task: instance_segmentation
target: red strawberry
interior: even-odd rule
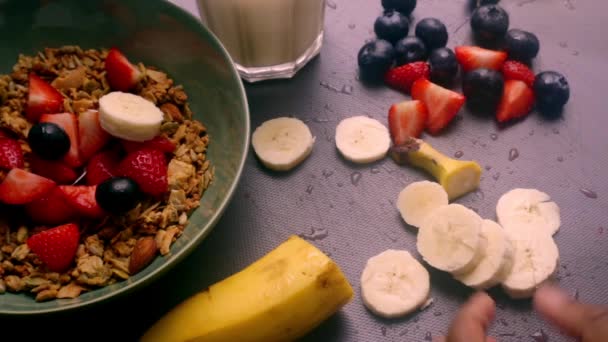
[[[385,74],[385,82],[390,86],[398,90],[408,93],[410,92],[412,85],[415,81],[421,78],[429,78],[430,74],[430,70],[429,65],[425,62],[414,62],[391,69]]]
[[[421,101],[405,101],[395,104],[393,104],[389,110],[388,119],[390,133],[394,145],[401,145],[407,142],[408,138],[413,137],[418,138],[424,130],[428,114],[426,107]]]
[[[0,138],[0,168],[7,169],[9,170],[13,168],[23,168],[24,165],[23,154],[21,147],[18,141],[12,139],[6,138]]]
[[[71,146],[68,152],[63,159],[66,164],[72,167],[77,167],[82,164],[79,153],[78,122],[76,115],[69,113],[62,113],[60,114],[45,114],[40,117],[40,122],[48,122],[56,124],[64,130],[70,139]]]
[[[142,76],[142,75],[138,68],[129,62],[129,60],[116,48],[110,49],[105,62],[106,75],[109,83],[112,89],[125,92],[133,88],[138,83]]]
[[[460,46],[455,48],[456,57],[465,72],[480,68],[485,68],[495,70],[500,70],[507,57],[507,53],[506,52],[490,50],[474,46]]]
[[[45,263],[50,271],[57,272],[62,272],[67,270],[74,260],[79,243],[80,236],[79,227],[75,224],[68,224],[49,229],[33,235],[27,240],[27,244],[31,251],[37,255],[41,261]]]
[[[168,187],[167,170],[167,165],[165,155],[160,151],[152,149],[142,149],[127,155],[120,164],[118,168],[118,175],[131,178],[138,184],[142,192],[154,196],[160,196],[167,192]]]
[[[58,187],[62,191],[67,203],[80,215],[89,218],[100,218],[104,217],[105,213],[98,204],[95,196],[96,190],[96,186],[73,186],[66,185]]]
[[[51,225],[55,225],[68,222],[74,218],[75,212],[73,208],[69,205],[65,199],[62,191],[57,187],[56,187],[42,197],[25,205],[26,212],[33,221],[40,224]]]
[[[36,123],[42,114],[55,113],[61,112],[63,107],[63,98],[62,94],[35,74],[29,74],[29,88],[28,101],[26,111],[26,116],[29,121]]]
[[[506,80],[520,80],[525,82],[528,86],[532,88],[535,80],[535,75],[531,69],[523,63],[515,61],[506,61],[502,68],[502,72]]]
[[[99,122],[99,113],[95,110],[89,110],[80,114],[79,119],[79,148],[80,158],[82,162],[88,161],[93,155],[104,147],[110,139],[110,135],[104,130],[102,128]]]
[[[31,202],[41,197],[53,188],[56,184],[51,180],[45,178],[18,168],[14,168],[7,174],[5,179],[0,185],[0,202],[17,205]]]
[[[413,84],[412,91],[412,98],[423,102],[427,108],[428,114],[426,125],[426,129],[432,134],[437,134],[447,126],[451,122],[465,102],[465,96],[435,84],[425,79],[420,79]]]
[[[533,106],[535,97],[532,89],[526,85],[523,81],[515,80],[506,80],[504,86],[503,95],[497,111],[496,118],[501,123],[526,116],[529,113]]]
[[[154,149],[161,151],[165,153],[172,153],[176,150],[176,145],[170,140],[166,137],[158,136],[150,140],[143,142],[138,142],[123,140],[121,140],[121,144],[127,153],[131,153],[145,148]]]
[[[50,179],[60,184],[71,184],[79,177],[75,170],[65,164],[61,161],[53,161],[45,160],[33,155],[30,161],[30,166],[33,172],[39,175]]]
[[[117,153],[111,150],[106,150],[108,151],[103,151],[94,156],[89,162],[86,169],[86,180],[88,185],[97,185],[105,180],[114,176],[120,160]]]

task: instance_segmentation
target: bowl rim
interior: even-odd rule
[[[149,285],[182,261],[186,257],[201,243],[217,224],[231,201],[241,180],[249,150],[251,129],[250,112],[245,87],[232,58],[224,46],[214,33],[203,25],[202,21],[196,18],[193,14],[168,0],[160,0],[168,11],[173,14],[177,13],[185,19],[189,27],[196,30],[202,35],[208,35],[219,52],[230,62],[230,74],[232,78],[238,85],[245,117],[245,133],[241,150],[242,154],[237,167],[234,180],[228,188],[225,196],[207,224],[207,228],[188,242],[177,252],[172,254],[172,258],[152,272],[132,282],[126,283],[124,287],[97,297],[84,301],[78,301],[68,304],[49,308],[18,310],[4,309],[0,307],[0,316],[21,316],[40,315],[54,313],[63,313],[80,309],[84,309],[103,302],[116,299],[134,291],[139,290]]]

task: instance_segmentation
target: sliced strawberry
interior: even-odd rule
[[[485,68],[495,70],[500,70],[507,57],[507,53],[506,52],[490,50],[474,46],[460,46],[455,48],[456,57],[465,72],[481,68]]]
[[[167,169],[167,165],[165,156],[162,151],[151,149],[142,149],[127,155],[120,164],[118,168],[118,175],[131,178],[136,182],[144,193],[154,196],[161,196],[166,193],[168,188]]]
[[[23,168],[24,165],[23,154],[21,147],[18,141],[12,139],[0,137],[0,168],[3,169]]]
[[[385,74],[385,83],[390,86],[396,89],[409,94],[412,84],[417,80],[421,78],[429,78],[430,74],[430,66],[425,62],[414,62],[391,69]]]
[[[68,152],[63,159],[66,164],[72,167],[77,167],[82,165],[79,153],[78,124],[78,120],[75,114],[69,113],[63,113],[59,114],[45,114],[40,117],[40,122],[48,122],[56,124],[64,130],[69,137],[71,146]]]
[[[142,74],[136,66],[130,63],[128,59],[116,48],[113,48],[109,50],[105,63],[106,76],[112,89],[125,92],[133,88],[138,83],[142,76]]]
[[[127,153],[131,153],[146,148],[151,149],[155,149],[161,151],[165,153],[172,153],[176,150],[176,145],[170,140],[166,137],[162,136],[158,136],[150,140],[143,142],[138,142],[123,140],[121,140],[121,144]]]
[[[57,113],[61,112],[63,108],[63,97],[61,93],[39,77],[33,73],[29,75],[29,88],[28,101],[26,111],[26,116],[29,121],[33,122],[37,122],[42,114]]]
[[[514,61],[506,61],[502,67],[502,71],[503,75],[506,80],[520,80],[525,82],[528,86],[532,88],[535,80],[535,75],[531,69],[526,65],[520,62]]]
[[[55,161],[45,160],[33,155],[30,160],[30,166],[33,172],[39,175],[50,179],[54,181],[59,184],[70,184],[74,182],[78,177],[76,171],[61,161]]]
[[[89,162],[86,169],[86,180],[88,185],[96,185],[114,176],[120,161],[119,155],[115,151],[107,150],[108,151],[103,151],[93,156]]]
[[[75,224],[68,224],[49,229],[33,235],[27,240],[27,244],[31,251],[36,254],[41,261],[45,263],[49,270],[55,272],[62,272],[68,269],[74,260],[79,243],[80,236],[79,227]]]
[[[52,189],[56,185],[53,181],[48,179],[21,169],[14,168],[7,174],[5,179],[0,185],[0,202],[16,205],[29,203],[41,197]]]
[[[503,96],[499,105],[496,116],[497,120],[502,123],[526,116],[529,113],[533,106],[535,97],[532,89],[527,86],[525,82],[517,80],[507,80],[504,87]]]
[[[75,216],[75,210],[67,202],[61,190],[57,187],[55,187],[45,195],[38,199],[25,205],[25,209],[27,214],[35,223],[47,225],[54,225],[66,223],[72,220]]]
[[[432,134],[437,134],[445,128],[454,118],[465,102],[465,97],[458,93],[442,87],[431,82],[425,79],[420,79],[413,84],[412,91],[412,98],[423,102],[427,108],[428,114],[426,125],[426,129]]]
[[[410,137],[418,138],[424,130],[428,116],[428,113],[425,105],[420,101],[413,100],[415,101],[406,101],[395,104],[393,104],[389,110],[388,119],[390,133],[394,145],[401,145],[407,142]]]
[[[58,187],[62,191],[67,203],[81,216],[96,219],[104,217],[105,213],[98,204],[95,196],[96,186],[73,186],[66,185]]]
[[[110,135],[104,130],[102,128],[99,122],[99,113],[95,110],[89,110],[80,114],[78,121],[79,121],[79,147],[80,159],[83,163],[87,161],[107,144],[110,139]]]

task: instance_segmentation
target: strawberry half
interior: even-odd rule
[[[86,169],[86,181],[88,185],[96,185],[114,176],[120,161],[118,154],[114,151],[109,150],[103,151],[93,156],[89,162]]]
[[[164,153],[158,150],[150,149],[142,149],[127,155],[120,164],[118,168],[118,176],[128,177],[134,180],[139,186],[142,192],[156,197],[161,196],[166,193],[168,189],[167,168],[166,159]]]
[[[106,74],[110,87],[114,90],[126,92],[134,87],[138,83],[142,76],[142,75],[138,68],[129,62],[129,60],[116,48],[109,49],[109,51],[105,61],[105,66]]]
[[[27,240],[27,244],[31,251],[36,254],[41,261],[45,263],[49,270],[55,272],[62,272],[67,270],[73,262],[78,248],[80,236],[79,227],[75,224],[68,224],[49,229],[33,235]]]
[[[531,69],[526,65],[520,62],[514,61],[506,61],[502,67],[502,71],[503,75],[506,80],[519,80],[525,82],[528,86],[532,88],[535,80],[535,75]]]
[[[21,147],[18,141],[12,139],[0,137],[0,168],[9,170],[15,168],[23,168],[24,165],[23,154]]]
[[[28,101],[26,111],[26,118],[31,122],[37,122],[42,114],[57,113],[61,112],[63,108],[63,97],[61,93],[49,84],[36,75],[32,73],[29,76],[29,88]]]
[[[413,100],[415,101],[406,101],[395,104],[393,104],[389,110],[388,119],[390,134],[394,145],[401,145],[407,142],[410,137],[418,138],[424,130],[428,116],[428,113],[425,105],[420,101]]]
[[[33,201],[41,197],[52,189],[56,185],[53,181],[48,179],[21,169],[14,168],[7,174],[5,179],[0,185],[0,202],[16,205],[25,204]]]
[[[526,116],[531,110],[533,106],[535,97],[532,89],[527,86],[525,82],[517,80],[506,80],[502,98],[497,110],[496,119],[501,123],[520,118]]]
[[[142,142],[137,142],[125,140],[121,140],[121,144],[127,153],[131,153],[143,149],[155,149],[161,151],[165,153],[172,153],[176,150],[176,145],[170,140],[166,137],[158,136],[150,140]]]
[[[59,188],[62,192],[67,203],[81,216],[94,219],[104,218],[105,214],[101,207],[98,204],[95,197],[96,190],[96,186],[72,186],[66,185],[64,186],[59,186]]]
[[[458,93],[442,87],[431,82],[425,79],[420,79],[413,84],[412,91],[412,98],[420,101],[424,103],[428,112],[428,117],[426,123],[426,129],[432,134],[437,134],[445,128],[454,118],[465,102],[465,97]]]
[[[409,94],[412,86],[415,81],[421,78],[429,78],[430,74],[430,66],[425,62],[414,62],[391,69],[385,74],[385,83],[391,87]]]
[[[99,122],[99,113],[95,110],[88,110],[82,113],[81,113],[78,119],[79,123],[79,152],[81,161],[86,162],[106,145],[110,139],[110,135],[104,130],[102,128]]]
[[[69,113],[62,113],[60,114],[45,114],[40,117],[40,122],[48,122],[56,124],[63,129],[68,136],[69,137],[71,146],[63,160],[66,164],[72,167],[79,167],[82,163],[80,159],[79,150],[78,127],[78,120],[75,114]]]
[[[72,220],[75,216],[75,212],[71,205],[69,205],[65,199],[62,191],[57,187],[55,187],[45,195],[38,199],[25,205],[25,210],[28,215],[35,223],[47,225],[54,225],[66,223]]]
[[[474,46],[460,46],[455,48],[456,57],[465,72],[481,68],[485,68],[495,70],[499,70],[502,68],[503,64],[507,58],[507,54],[506,52],[490,50]]]
[[[54,181],[59,184],[70,184],[74,182],[78,177],[76,171],[61,161],[55,161],[45,160],[33,155],[30,160],[30,166],[33,172],[39,175],[50,179]]]

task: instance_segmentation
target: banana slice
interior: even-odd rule
[[[387,250],[369,259],[361,277],[361,291],[364,304],[372,312],[382,317],[391,318],[403,316],[421,307],[427,302],[430,291],[430,279],[428,271],[407,251],[397,250]]]
[[[477,266],[470,272],[456,277],[456,279],[468,286],[480,290],[488,289],[501,283],[507,276],[513,264],[513,247],[510,240],[500,225],[490,220],[484,220],[481,229],[482,244],[483,248],[481,260]]]
[[[551,235],[555,234],[561,225],[560,212],[559,208],[555,202],[551,202],[550,196],[535,189],[523,189],[517,188],[506,193],[499,199],[496,209],[498,221],[506,230],[516,230],[526,234],[538,232],[545,232]]]
[[[422,181],[409,184],[399,194],[397,202],[397,207],[402,217],[406,223],[415,227],[420,227],[430,212],[438,208],[449,204],[448,195],[442,186],[437,183],[428,181]]]
[[[417,246],[419,252],[430,265],[440,270],[457,275],[467,273],[477,265],[482,255],[481,236],[482,219],[473,211],[459,204],[451,204],[439,208],[431,212],[418,231]]]
[[[306,124],[299,119],[286,117],[281,117],[266,121],[255,130],[252,136],[252,143],[255,153],[265,166],[276,171],[286,171],[292,169],[308,157],[312,151],[315,140]]]
[[[162,111],[151,102],[139,96],[133,94],[120,92],[112,92],[99,98],[99,120],[102,128],[113,136],[123,139],[133,141],[147,141],[157,136],[160,132],[160,128],[163,117]]]
[[[556,273],[559,261],[559,252],[556,244],[551,236],[543,234],[526,234],[528,235],[508,233],[514,247],[514,260],[512,269],[502,284],[503,288],[508,295],[515,299],[527,298],[532,297],[536,289],[541,285],[547,281]]]
[[[342,120],[337,126],[335,140],[338,149],[345,158],[355,163],[370,163],[384,158],[390,147],[391,140],[388,129],[378,121],[365,116],[357,116]]]

